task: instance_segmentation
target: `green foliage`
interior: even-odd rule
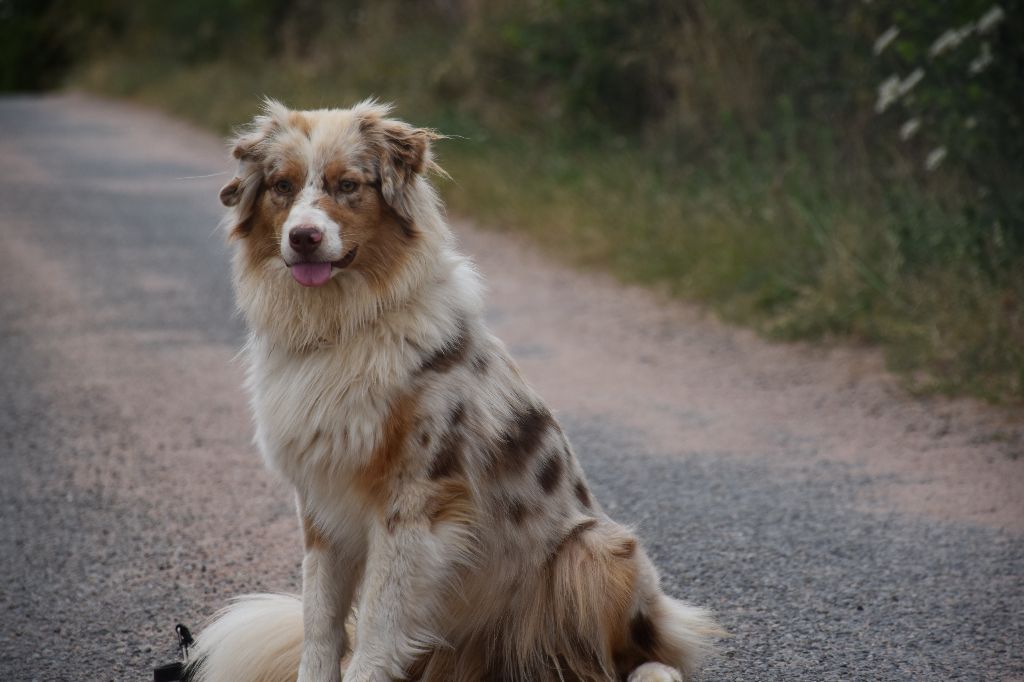
[[[920,82],[883,112],[887,133],[894,134],[895,128],[913,121],[913,133],[906,134],[904,154],[923,163],[930,151],[943,150],[947,156],[942,165],[952,166],[974,193],[965,209],[975,229],[967,228],[956,248],[969,250],[975,260],[987,259],[995,269],[1009,266],[1012,255],[1024,251],[1024,167],[1024,96],[1020,78],[1024,70],[1024,8],[1015,3],[1008,10],[988,0],[959,0],[909,7],[899,3],[878,4],[876,22],[899,30],[896,38],[876,58],[878,80],[893,73],[905,77],[917,70],[923,75]]]
[[[687,3],[668,3],[657,0],[562,0],[550,3],[523,5],[512,4],[487,16],[469,38],[469,50],[487,83],[497,88],[502,99],[524,94],[533,106],[530,110],[548,119],[572,119],[572,125],[602,132],[607,125],[633,133],[663,116],[674,95],[669,71],[664,67],[673,59],[672,30],[686,20]]]
[[[1024,141],[1019,73],[1024,72],[1024,11],[1018,2],[1002,6],[1002,20],[966,35],[956,47],[928,55],[943,32],[976,22],[993,8],[986,0],[830,3],[679,0],[494,0],[291,2],[272,0],[156,3],[113,0],[45,0],[39,5],[17,0],[1,7],[47,47],[50,65],[18,69],[30,41],[0,42],[0,74],[19,73],[26,83],[49,85],[69,66],[73,83],[153,103],[222,130],[251,116],[264,93],[300,107],[342,104],[373,94],[399,102],[402,115],[454,135],[439,151],[456,181],[444,189],[451,205],[496,227],[523,230],[568,259],[706,302],[726,317],[780,338],[832,338],[881,344],[912,386],[1014,400],[1024,398],[1024,193],[1020,192]],[[982,53],[992,58],[981,68],[971,66]]]
[[[0,91],[37,90],[53,87],[59,82],[71,60],[71,51],[54,18],[52,8],[59,3],[54,0],[7,0],[0,3]]]

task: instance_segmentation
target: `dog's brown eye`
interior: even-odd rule
[[[343,193],[352,193],[357,189],[358,185],[355,181],[349,180],[342,180],[339,184],[339,190]]]
[[[282,179],[274,183],[273,187],[274,191],[280,194],[291,194],[293,187],[291,182],[287,180]]]

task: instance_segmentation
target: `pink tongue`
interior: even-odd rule
[[[331,262],[324,262],[322,263],[297,263],[291,266],[290,271],[294,279],[302,285],[309,287],[321,286],[329,280],[331,275]]]

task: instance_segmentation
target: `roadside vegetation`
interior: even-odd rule
[[[222,132],[252,117],[265,93],[295,107],[337,106],[371,95],[398,103],[398,115],[451,135],[438,151],[454,182],[441,184],[451,208],[491,228],[526,232],[562,258],[707,304],[727,320],[752,326],[770,337],[878,344],[911,389],[976,395],[996,402],[1024,400],[1024,40],[1024,9],[1019,2],[861,0],[838,3],[670,0],[542,0],[477,3],[469,0],[315,2],[274,0],[154,3],[104,0],[9,2],[0,24],[2,86],[19,89],[68,85],[147,102]]]

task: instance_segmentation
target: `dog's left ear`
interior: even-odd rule
[[[432,170],[439,170],[432,158],[431,143],[441,136],[435,132],[427,129],[414,127],[402,121],[385,119],[379,123],[383,139],[380,163],[381,192],[386,202],[406,221],[414,222],[413,210],[414,204],[412,193],[416,177]]]
[[[355,110],[360,119],[361,129],[370,141],[377,154],[381,194],[388,205],[405,221],[413,224],[415,200],[413,196],[417,177],[431,171],[444,172],[434,163],[431,148],[432,142],[444,137],[431,129],[418,128],[399,120],[385,118],[391,107],[368,100],[356,106]]]

